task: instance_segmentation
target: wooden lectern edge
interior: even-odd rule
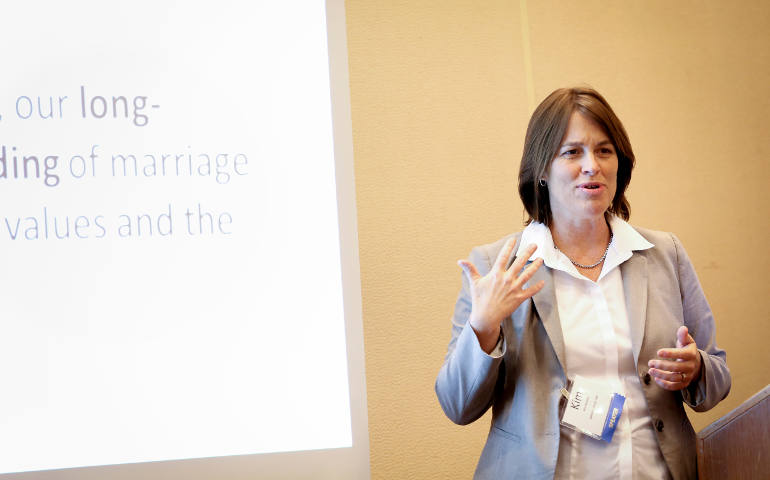
[[[740,405],[725,415],[704,428],[697,433],[698,440],[709,436],[716,432],[743,414],[751,408],[759,403],[770,395],[770,383],[761,390],[748,399]]]
[[[747,413],[753,408],[765,400],[770,394],[770,385],[769,384],[730,412],[698,432],[696,438],[697,462],[697,466],[700,477],[705,480],[710,480],[714,477],[709,477],[706,466],[705,450],[706,440],[713,435],[716,434],[735,420]]]

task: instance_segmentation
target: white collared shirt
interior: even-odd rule
[[[517,255],[522,255],[525,247],[533,243],[538,247],[530,259],[543,258],[545,266],[553,270],[554,289],[565,347],[567,377],[578,375],[603,382],[626,397],[623,413],[611,443],[596,440],[562,425],[555,478],[562,479],[607,478],[618,479],[671,479],[656,439],[633,356],[630,327],[619,266],[633,255],[633,251],[654,247],[626,222],[614,216],[609,220],[613,237],[599,277],[595,282],[583,276],[563,253],[555,248],[550,230],[541,223],[532,223],[523,231]]]

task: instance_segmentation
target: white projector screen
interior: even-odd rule
[[[5,68],[0,100],[0,379],[0,479],[231,478],[369,478],[368,449],[344,13],[343,1],[120,1],[51,0],[3,3],[0,57]]]

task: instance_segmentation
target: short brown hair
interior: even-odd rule
[[[543,100],[533,113],[527,129],[519,173],[519,194],[529,216],[525,224],[535,221],[550,226],[552,219],[547,186],[539,186],[539,180],[545,175],[557,153],[568,126],[570,117],[575,110],[599,124],[608,136],[615,148],[618,157],[617,190],[608,211],[626,220],[630,218],[630,205],[624,194],[630,182],[635,159],[628,136],[621,122],[605,99],[595,89],[584,87],[558,89]]]

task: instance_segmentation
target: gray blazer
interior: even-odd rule
[[[561,388],[566,386],[564,344],[550,269],[544,266],[533,275],[531,285],[543,279],[546,286],[530,300],[523,303],[502,325],[505,347],[502,358],[492,358],[481,350],[476,336],[467,322],[471,309],[469,285],[464,275],[452,322],[452,334],[445,360],[436,380],[436,392],[443,410],[453,422],[464,425],[474,421],[492,407],[492,423],[474,478],[478,479],[553,478],[557,462],[560,434],[558,414]],[[716,346],[713,317],[692,265],[678,239],[672,234],[637,228],[638,233],[656,246],[636,252],[620,266],[630,329],[634,358],[662,454],[674,480],[697,478],[695,434],[683,408],[684,401],[696,411],[707,411],[728,395],[731,383],[725,352]],[[673,392],[662,389],[649,378],[647,363],[660,348],[675,346],[676,330],[685,324],[700,350],[702,361],[702,377],[683,391]],[[508,236],[492,244],[474,248],[469,257],[482,276],[489,271]],[[517,249],[520,236],[516,236]]]

